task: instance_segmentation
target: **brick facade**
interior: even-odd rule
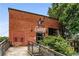
[[[12,45],[16,46],[17,45],[28,45],[28,41],[36,42],[36,36],[35,27],[37,26],[37,22],[40,18],[41,19],[44,21],[42,25],[45,29],[46,28],[45,36],[48,36],[48,28],[51,28],[59,30],[59,26],[60,26],[58,21],[54,18],[52,18],[45,16],[37,14],[32,13],[19,10],[9,8],[9,40],[12,44]]]

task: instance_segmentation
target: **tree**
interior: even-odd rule
[[[65,4],[59,3],[60,4],[55,3],[51,5],[53,6],[49,8],[48,13],[49,16],[52,17],[58,18],[61,23],[63,23],[63,25],[64,25],[66,29],[68,29],[71,34],[74,34],[79,33],[79,4],[75,3],[77,4],[73,3],[68,3],[70,4],[64,3]]]
[[[0,35],[0,42],[6,39],[8,39],[8,37],[3,36],[2,38]]]

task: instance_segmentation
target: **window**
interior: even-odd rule
[[[20,41],[23,42],[23,38],[22,36]]]
[[[48,28],[48,35],[57,35],[57,30],[52,28]]]

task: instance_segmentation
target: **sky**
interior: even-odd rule
[[[8,12],[8,8],[13,8],[21,10],[30,12],[39,14],[44,15],[46,15],[47,17],[48,13],[48,8],[52,6],[51,5],[50,3],[28,3],[24,4],[23,2],[23,4],[17,3],[13,4],[15,3],[10,3],[4,4],[5,3],[1,4],[0,5],[0,36],[9,36],[9,18],[8,14],[9,16]]]

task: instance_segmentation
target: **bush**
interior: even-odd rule
[[[44,37],[43,41],[39,42],[42,44],[46,46],[48,46],[52,49],[54,49],[54,50],[64,54],[67,55],[72,55],[76,53],[73,48],[73,47],[70,46],[69,42],[65,40],[65,39],[60,36],[49,36],[45,38]]]
[[[8,37],[0,37],[0,42],[6,39],[8,39]]]

